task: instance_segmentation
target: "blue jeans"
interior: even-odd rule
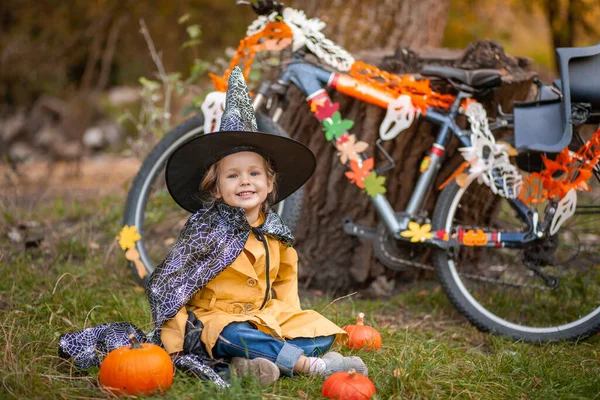
[[[248,322],[236,322],[228,324],[221,333],[213,349],[213,357],[218,358],[242,357],[251,359],[256,358],[265,358],[275,363],[283,375],[292,376],[294,366],[301,356],[318,356],[328,351],[334,342],[335,335],[310,338],[298,338],[281,341],[264,332],[260,331]]]

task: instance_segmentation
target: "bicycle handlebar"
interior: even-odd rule
[[[236,4],[241,5],[250,5],[256,14],[261,15],[269,15],[273,12],[280,14],[284,7],[283,3],[276,0],[236,0]]]

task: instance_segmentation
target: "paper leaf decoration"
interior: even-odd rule
[[[336,147],[339,152],[340,161],[344,164],[351,160],[360,161],[359,153],[363,152],[370,146],[366,143],[361,141],[356,141],[356,135],[343,135],[337,140]]]
[[[135,247],[135,243],[141,239],[141,236],[138,234],[136,226],[131,226],[125,225],[121,230],[117,238],[119,244],[123,250],[131,249]]]
[[[421,242],[428,239],[433,239],[434,235],[431,231],[431,225],[429,224],[420,225],[414,221],[410,221],[408,227],[409,229],[400,233],[402,237],[410,238],[413,243]]]
[[[371,172],[364,180],[364,186],[367,193],[370,197],[375,197],[379,194],[383,194],[387,191],[384,185],[386,178],[382,176],[377,176],[376,172]]]
[[[323,122],[326,138],[328,141],[332,141],[335,138],[342,136],[345,132],[353,127],[355,121],[347,120],[342,120],[341,115],[337,110],[331,117],[324,120]]]
[[[339,109],[339,103],[333,103],[327,98],[323,104],[317,103],[315,115],[318,119],[322,121],[333,116]]]
[[[310,106],[311,112],[316,113],[318,109],[318,108],[323,106],[327,100],[327,99],[323,97],[324,98],[314,99],[310,104]]]
[[[564,199],[571,189],[590,191],[587,180],[591,178],[595,167],[600,160],[600,128],[592,137],[589,141],[582,145],[576,153],[572,154],[567,147],[558,154],[554,161],[544,156],[542,158],[545,168],[540,172],[534,172],[525,179],[525,186],[520,194],[520,199],[526,203],[540,203],[549,198],[557,200]]]
[[[373,168],[374,164],[374,158],[369,158],[360,165],[357,161],[353,160],[350,161],[350,165],[351,171],[346,172],[345,175],[350,179],[351,183],[356,184],[359,188],[364,189],[365,185],[364,179],[370,174]]]

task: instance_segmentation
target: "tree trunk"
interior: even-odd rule
[[[394,48],[399,45],[414,47],[439,46],[442,40],[447,18],[450,0],[333,0],[329,1],[311,0],[293,0],[290,6],[303,10],[309,18],[316,17],[327,23],[324,33],[331,40],[352,52],[366,49],[381,48]]]
[[[408,278],[415,272],[397,273],[386,269],[374,258],[371,241],[350,237],[342,230],[342,219],[349,216],[354,222],[371,227],[376,227],[380,220],[369,198],[345,177],[346,167],[340,163],[335,147],[325,140],[322,126],[309,109],[301,92],[294,87],[289,90],[290,105],[279,122],[292,137],[308,145],[314,152],[318,160],[316,172],[305,186],[305,201],[300,224],[296,233],[296,245],[300,258],[300,278],[305,286],[340,294],[352,289],[366,288],[376,277],[384,274],[389,278],[399,277]],[[394,209],[400,211],[406,207],[419,175],[419,165],[434,141],[437,127],[423,120],[416,120],[410,128],[391,141],[384,142],[384,148],[395,161],[397,167],[383,174],[386,178],[387,197]],[[437,63],[451,64],[458,67],[503,69],[505,74],[504,83],[493,98],[484,103],[492,114],[496,109],[498,99],[502,99],[504,111],[515,100],[523,100],[529,91],[532,75],[524,71],[522,61],[505,55],[501,46],[490,42],[481,42],[469,48],[462,57],[454,60],[436,60]],[[332,101],[340,104],[340,112],[343,118],[356,122],[350,132],[356,134],[357,138],[370,144],[367,154],[375,157],[375,168],[389,164],[375,146],[380,124],[386,110],[329,90]],[[458,142],[454,138],[449,145],[445,161],[424,206],[430,217],[439,192],[437,188],[464,161],[457,150]],[[396,51],[396,56],[380,58],[379,66],[397,74],[417,72],[424,62],[433,62],[421,59],[412,51]],[[422,249],[418,249],[419,257],[416,261],[425,262]],[[433,52],[434,57],[445,52]]]

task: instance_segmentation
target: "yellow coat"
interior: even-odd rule
[[[275,239],[266,236],[268,245],[270,262],[269,275],[273,297],[268,300],[263,309],[259,309],[264,299],[266,287],[266,254],[264,246],[251,232],[242,252],[236,260],[201,290],[171,319],[166,322],[161,332],[161,340],[169,354],[182,351],[188,311],[193,311],[204,326],[201,339],[211,357],[213,348],[221,332],[228,323],[246,321],[253,323],[260,330],[267,333],[280,340],[297,338],[336,335],[334,346],[347,340],[347,333],[314,310],[301,310],[298,294],[298,259],[296,251],[290,247],[286,247]],[[263,222],[258,220],[256,225]]]

